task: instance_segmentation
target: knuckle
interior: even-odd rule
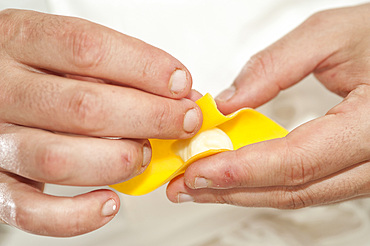
[[[90,23],[86,23],[80,19],[82,25],[77,25],[76,24],[77,28],[68,27],[66,34],[66,38],[67,46],[71,53],[71,63],[80,68],[85,69],[93,69],[100,65],[106,56],[107,51],[105,47],[109,47],[109,45],[105,45],[108,40],[104,34],[96,35],[96,32],[92,31],[92,27]]]
[[[243,161],[241,165],[234,165],[230,164],[230,179],[233,180],[233,184],[236,186],[244,186],[246,182],[247,183],[250,182],[252,183],[256,181],[256,178],[254,174],[255,172],[253,165],[253,164],[247,161]],[[237,162],[244,159],[245,158],[243,152],[235,151],[231,151],[226,154],[232,155],[231,156],[231,160],[235,160]],[[239,168],[240,169],[235,169],[235,168]]]
[[[154,110],[153,111],[154,114],[152,118],[154,119],[153,122],[153,128],[155,132],[153,133],[158,137],[163,136],[164,133],[171,131],[172,128],[170,123],[173,113],[172,107],[166,102],[165,102],[163,103],[162,103],[161,107]],[[170,132],[170,134],[176,134],[174,129],[173,132]],[[172,123],[174,123],[173,120]]]
[[[319,11],[311,15],[306,21],[307,22],[309,22],[311,24],[321,24],[325,22],[325,20],[329,19],[329,15],[334,11],[332,10],[321,10],[323,11]]]
[[[153,53],[147,53],[146,51],[144,56],[142,57],[140,66],[142,69],[141,73],[142,77],[142,78],[146,78],[152,74],[153,73],[151,72],[156,70],[155,66],[156,67],[158,62],[157,58],[156,60]]]
[[[325,27],[328,28],[325,30],[330,30],[334,25],[339,23],[336,16],[338,13],[338,9],[328,9],[326,10],[319,11],[313,14],[307,19],[303,23],[302,25],[309,28],[313,28],[316,30],[321,29]]]
[[[230,196],[226,194],[215,194],[214,197],[214,203],[221,204],[233,204],[233,200],[232,200],[231,196]]]
[[[91,90],[83,89],[78,89],[71,93],[69,100],[67,100],[67,108],[66,106],[67,113],[71,118],[70,122],[74,122],[74,128],[82,132],[96,132],[102,130],[99,126],[99,122],[105,119],[106,113],[103,108],[103,104],[101,99],[96,93]]]
[[[222,187],[222,188],[243,187],[246,181],[253,181],[252,170],[251,166],[247,163],[242,163],[242,165],[234,165],[228,162],[225,162],[222,168],[219,168],[219,172],[213,177],[218,178],[213,181],[215,186]],[[244,157],[240,156],[237,151],[231,151],[224,154],[230,155],[224,159],[226,160],[240,160]]]
[[[233,190],[235,191],[225,190],[226,191],[219,190],[214,196],[214,202],[220,204],[229,204],[231,205],[244,207],[249,205],[249,203],[245,198],[245,194],[241,191]]]
[[[324,11],[319,11],[315,13],[310,16],[309,17],[304,23],[304,24],[309,25],[317,25],[322,23],[324,19],[326,19],[327,18],[325,9]]]
[[[310,151],[306,150],[299,151],[296,150],[294,151],[288,148],[289,154],[284,156],[288,156],[292,159],[287,161],[291,165],[286,165],[282,168],[285,169],[284,174],[285,179],[284,181],[284,185],[301,185],[305,184],[310,181],[314,180],[321,171],[320,165],[318,161],[314,160],[310,154]]]
[[[163,68],[172,66],[173,61],[168,55],[164,55],[163,51],[153,47],[145,45],[140,41],[140,44],[136,44],[139,48],[136,49],[141,49],[141,52],[137,53],[139,58],[135,67],[141,75],[143,81],[152,80],[161,77],[161,73],[164,72]]]
[[[294,188],[287,188],[282,191],[279,191],[278,198],[277,206],[276,207],[280,209],[299,209],[311,206],[314,204],[312,196],[306,191],[297,187],[292,187]]]
[[[111,165],[103,172],[99,172],[99,179],[106,183],[113,184],[119,183],[127,180],[139,174],[143,171],[141,167],[142,161],[142,154],[141,147],[142,145],[138,143],[133,144],[125,145],[115,155],[111,160]],[[127,142],[134,142],[134,140],[121,140]]]
[[[305,164],[301,161],[297,161],[299,162],[295,162],[295,164],[288,167],[287,175],[287,179],[286,180],[285,185],[300,185],[305,183],[306,176],[305,169],[306,171]]]
[[[369,181],[362,177],[357,177],[356,179],[346,178],[347,179],[336,180],[332,182],[332,187],[337,187],[334,189],[332,189],[326,187],[321,190],[322,194],[328,193],[329,189],[330,189],[330,193],[325,197],[324,198],[325,202],[329,202],[333,200],[338,200],[349,197],[356,197],[365,193],[366,195],[369,185]]]
[[[272,72],[274,64],[274,59],[272,53],[267,49],[264,50],[259,52],[251,57],[246,66],[246,68],[251,75],[255,77],[261,77],[268,78],[269,74]]]
[[[231,168],[232,167],[229,167],[225,169],[223,173],[223,187],[238,186],[240,186],[236,183],[238,183],[239,178]]]
[[[244,173],[235,172],[235,171],[231,165],[230,165],[223,170],[222,178],[220,186],[224,187],[222,188],[241,187],[242,185],[242,180]]]
[[[123,181],[127,180],[139,174],[141,163],[142,158],[140,158],[141,154],[141,152],[138,148],[130,147],[132,148],[127,148],[123,151],[120,153],[119,157],[118,166],[115,170],[116,173],[119,174],[116,181],[120,182]]]
[[[39,173],[38,173],[40,181],[51,181],[61,183],[67,179],[68,175],[68,171],[67,164],[66,155],[62,153],[60,146],[56,144],[48,144],[41,147],[37,150],[36,155],[36,161],[39,168],[38,169]]]

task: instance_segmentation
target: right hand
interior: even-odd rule
[[[235,151],[228,151],[199,160],[188,167],[184,175],[176,178],[169,185],[167,191],[168,198],[174,202],[194,201],[200,203],[225,203],[238,206],[253,207],[273,207],[283,209],[295,209],[311,206],[326,205],[359,198],[370,197],[370,48],[370,39],[368,34],[370,30],[370,3],[358,6],[328,10],[317,13],[284,37],[251,58],[230,88],[225,91],[216,99],[217,105],[221,112],[227,114],[243,107],[257,107],[273,98],[282,90],[292,86],[311,73],[331,91],[345,97],[343,101],[328,111],[326,115],[308,122],[291,131],[286,137],[257,143],[245,146]]]
[[[113,218],[119,207],[119,197],[111,190],[100,190],[73,197],[59,197],[43,194],[44,183],[78,186],[99,186],[117,183],[131,178],[141,173],[150,161],[151,151],[147,138],[187,138],[193,136],[201,126],[201,111],[193,101],[186,98],[191,89],[191,76],[185,67],[170,55],[141,41],[93,23],[80,19],[19,10],[5,10],[0,13],[0,211],[0,221],[32,233],[51,236],[72,236],[89,232],[102,226]],[[116,137],[109,139],[103,137]]]

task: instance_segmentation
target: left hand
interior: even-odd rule
[[[145,170],[151,159],[151,147],[147,138],[187,138],[195,135],[201,124],[201,111],[195,103],[185,97],[189,94],[192,83],[190,73],[179,61],[167,53],[144,42],[100,25],[78,18],[48,14],[25,10],[9,9],[0,12],[0,222],[33,234],[57,237],[70,237],[90,232],[104,226],[117,214],[120,204],[118,195],[111,190],[101,189],[72,197],[55,196],[43,193],[45,183],[67,186],[101,186],[119,183],[137,176]]]
[[[331,91],[346,98],[324,116],[298,127],[284,138],[262,142],[246,146],[236,151],[225,152],[202,159],[192,164],[186,171],[184,175],[176,178],[168,185],[167,196],[173,202],[195,201],[201,203],[223,203],[251,207],[272,207],[286,209],[328,204],[357,198],[370,196],[370,42],[368,34],[370,30],[370,3],[361,6],[324,11],[314,15],[300,26],[271,46],[254,56],[247,64],[232,86],[221,95],[218,106],[223,113],[230,113],[244,106],[257,107],[277,95],[279,91],[294,85],[311,72]]]

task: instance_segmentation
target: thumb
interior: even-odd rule
[[[341,46],[346,35],[344,35],[336,29],[338,25],[333,25],[325,12],[321,12],[312,16],[295,29],[279,40],[270,46],[251,57],[235,80],[233,84],[219,95],[216,99],[219,110],[225,114],[228,114],[242,107],[257,107],[265,103],[273,98],[281,91],[293,85],[308,75],[323,61],[336,51]]]

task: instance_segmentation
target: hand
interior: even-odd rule
[[[333,108],[324,116],[299,126],[284,138],[259,143],[246,146],[236,151],[225,152],[200,160],[189,167],[183,176],[177,178],[170,183],[167,190],[167,197],[174,202],[194,201],[201,203],[224,203],[249,207],[272,207],[284,209],[292,209],[340,202],[370,195],[370,35],[370,3],[361,6],[324,11],[314,15],[293,31],[266,49],[251,58],[235,81],[233,85],[218,97],[218,106],[225,115],[245,106],[256,107],[270,100],[283,90],[295,84],[312,72],[328,89],[344,97],[343,102]]]
[[[111,190],[100,190],[73,197],[57,197],[43,194],[44,183],[81,186],[99,186],[118,183],[140,174],[151,159],[151,149],[147,138],[190,138],[200,127],[201,111],[194,102],[185,98],[191,90],[191,76],[183,65],[165,52],[136,39],[81,19],[49,15],[29,11],[7,10],[0,12],[0,215],[0,221],[32,233],[51,236],[73,236],[97,229],[112,219],[119,207],[119,197]],[[109,139],[102,137],[116,137]]]

